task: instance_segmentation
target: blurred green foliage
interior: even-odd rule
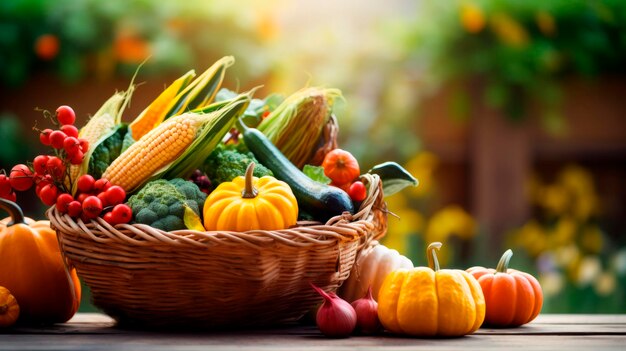
[[[428,72],[440,82],[460,81],[478,79],[487,86],[482,96],[485,103],[504,110],[509,118],[516,120],[524,118],[529,101],[537,101],[542,105],[544,117],[552,118],[560,99],[559,84],[562,78],[571,75],[594,77],[602,74],[625,73],[624,63],[626,59],[626,2],[618,0],[554,0],[550,1],[534,0],[521,1],[511,0],[455,0],[443,2],[424,2],[417,20],[408,23],[405,35],[400,37],[406,49],[406,60],[424,72]]]

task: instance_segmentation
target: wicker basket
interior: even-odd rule
[[[379,176],[364,175],[369,195],[355,215],[346,214],[332,218],[325,224],[307,222],[286,230],[235,232],[202,232],[187,230],[166,232],[141,224],[111,226],[100,218],[86,223],[61,214],[53,207],[46,214],[57,232],[61,250],[69,266],[76,268],[79,275],[91,290],[94,304],[121,323],[145,326],[192,326],[201,328],[235,326],[264,326],[296,321],[321,300],[308,283],[313,283],[328,291],[335,291],[348,276],[359,250],[371,241],[384,235],[386,228],[386,211]]]

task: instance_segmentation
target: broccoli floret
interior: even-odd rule
[[[256,178],[268,175],[272,176],[273,174],[270,170],[258,162],[251,152],[247,152],[232,146],[226,146],[220,143],[205,161],[202,169],[207,175],[214,186],[223,182],[231,181],[238,176],[244,176],[246,169],[251,162],[255,162],[255,166],[253,174]]]
[[[194,183],[178,178],[170,181],[162,179],[153,181],[148,183],[136,194],[130,197],[128,203],[133,212],[135,222],[149,225],[156,228],[166,231],[172,231],[186,228],[184,221],[185,206],[187,206],[200,216],[202,207],[207,195],[200,191]]]
[[[123,125],[101,143],[95,147],[89,160],[88,173],[92,175],[96,179],[100,178],[106,169],[121,153],[123,140],[127,130],[127,126]]]

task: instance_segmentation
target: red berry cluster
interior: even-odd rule
[[[73,197],[68,193],[61,194],[56,201],[56,209],[61,213],[66,213],[71,217],[75,218],[80,217],[84,220],[89,220],[98,217],[105,211],[103,219],[112,225],[124,223],[128,223],[132,217],[132,209],[123,203],[126,197],[126,191],[121,187],[116,185],[112,185],[108,180],[103,178],[96,180],[90,175],[86,174],[77,179],[77,186],[78,192],[76,198]]]
[[[111,224],[128,223],[132,217],[132,212],[129,206],[123,204],[126,196],[124,189],[118,186],[114,186],[106,179],[95,180],[91,175],[83,175],[76,180],[78,193],[75,199],[71,194],[73,183],[69,170],[72,165],[81,165],[89,147],[88,141],[78,137],[78,129],[74,126],[75,114],[72,108],[68,106],[60,106],[53,117],[45,111],[44,116],[50,117],[54,125],[60,126],[58,130],[45,129],[39,134],[40,141],[43,145],[52,147],[55,155],[39,155],[35,157],[31,165],[19,164],[13,167],[8,177],[4,174],[0,174],[0,197],[13,201],[17,199],[14,191],[25,191],[35,185],[36,194],[45,205],[50,206],[55,205],[59,212],[73,217],[88,220],[98,217],[104,212],[104,220]]]

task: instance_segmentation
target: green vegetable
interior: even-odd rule
[[[169,181],[162,179],[149,182],[136,194],[129,198],[128,203],[132,210],[134,215],[134,219],[136,223],[146,224],[165,231],[170,231],[184,229],[188,228],[185,219],[185,215],[199,219],[206,196],[194,183],[178,178]]]
[[[246,151],[241,147],[227,146],[223,144],[219,144],[206,160],[202,168],[214,186],[224,182],[229,182],[238,176],[244,176],[247,167],[252,161],[256,164],[253,175],[259,178],[266,175],[273,176],[272,172],[264,166],[255,158],[253,153]]]
[[[284,99],[281,95],[276,94],[272,94],[263,99],[252,99],[249,105],[241,118],[246,125],[251,127],[255,127],[259,125],[263,119],[263,115],[274,110],[282,103]],[[220,102],[226,100],[232,99],[238,95],[234,92],[223,87],[217,94],[215,101]]]
[[[386,162],[375,166],[366,173],[377,174],[383,183],[383,192],[385,196],[388,196],[396,193],[408,186],[417,186],[419,182],[411,174],[398,164],[394,162]]]
[[[308,164],[304,166],[303,171],[304,174],[313,180],[319,183],[327,185],[331,183],[331,179],[325,175],[323,166],[316,166],[308,165]]]
[[[321,184],[311,179],[302,172],[281,153],[270,141],[263,133],[256,129],[245,127],[241,122],[238,127],[241,128],[244,141],[248,147],[254,154],[256,158],[273,172],[276,178],[285,182],[290,186],[297,200],[301,210],[312,215],[317,220],[324,222],[334,216],[340,215],[346,211],[354,214],[352,201],[346,192],[338,188],[328,185]]]
[[[121,154],[124,137],[127,135],[128,126],[124,124],[118,127],[115,132],[109,136],[94,149],[89,160],[88,171],[87,173],[91,175],[96,179],[100,179],[106,168]]]

